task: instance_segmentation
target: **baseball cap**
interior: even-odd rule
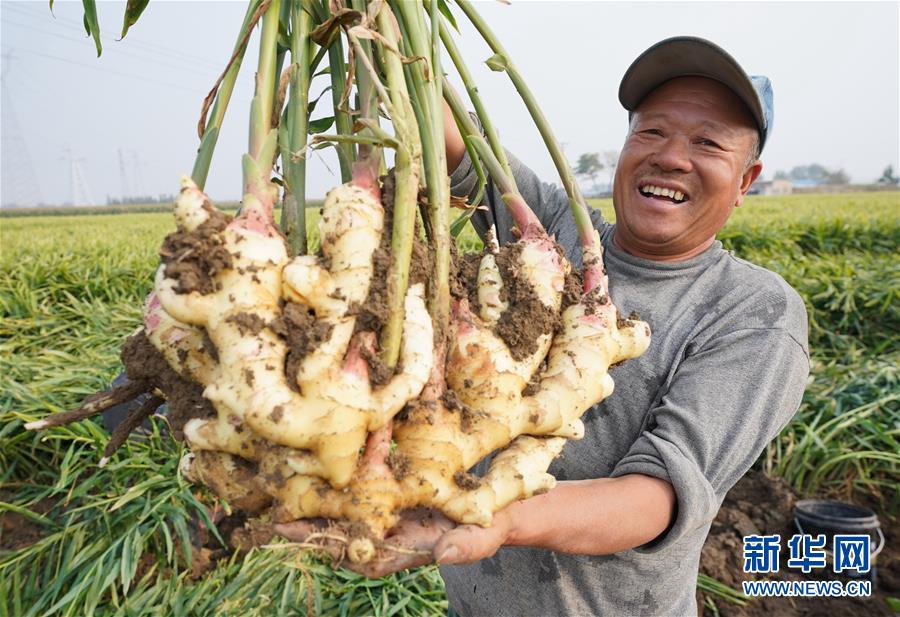
[[[618,96],[621,103],[631,113],[652,90],[675,77],[698,76],[714,79],[726,86],[746,105],[756,123],[759,133],[761,151],[772,129],[774,114],[772,85],[766,76],[749,76],[732,56],[719,46],[703,38],[688,36],[677,36],[660,41],[641,54],[630,66],[625,73],[620,84]]]

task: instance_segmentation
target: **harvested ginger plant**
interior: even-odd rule
[[[642,354],[649,342],[649,329],[643,321],[619,320],[609,296],[599,239],[554,138],[504,50],[465,0],[457,2],[487,40],[524,97],[559,167],[581,235],[584,265],[582,295],[563,307],[563,291],[572,266],[517,192],[503,150],[435,2],[349,2],[252,1],[208,122],[201,121],[201,147],[192,177],[185,177],[174,210],[177,229],[164,240],[153,291],[147,299],[143,325],[127,341],[122,356],[129,381],[125,386],[89,397],[81,408],[31,424],[40,429],[80,419],[147,391],[155,394],[113,434],[104,461],[164,398],[174,435],[190,447],[180,466],[186,477],[207,487],[233,507],[272,522],[327,518],[327,539],[354,563],[367,563],[386,550],[382,540],[406,511],[427,507],[458,523],[489,525],[495,512],[510,503],[551,489],[556,481],[546,470],[568,440],[583,437],[582,413],[613,392],[608,366]],[[449,105],[482,178],[487,170],[516,222],[519,241],[501,248],[489,241],[480,259],[450,260],[454,233],[473,213],[469,208],[450,226],[450,199],[443,140],[443,105]],[[250,148],[243,160],[243,201],[234,219],[216,209],[202,190],[217,134],[251,29],[262,19],[257,88],[251,108]],[[312,147],[335,146],[345,183],[328,193],[318,222],[319,251],[309,255],[305,235],[305,156]],[[328,57],[336,132],[308,138],[311,76]],[[471,94],[486,136],[477,129],[460,98],[441,74],[439,37]],[[384,149],[394,149],[394,167],[389,176],[378,176]],[[478,478],[467,471],[493,452],[488,473]],[[279,79],[278,60],[289,50],[291,61]],[[273,217],[279,197],[283,208],[280,227]],[[378,122],[388,116],[392,133]]]

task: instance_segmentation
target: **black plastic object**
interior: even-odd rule
[[[870,562],[871,568],[868,578],[875,584],[877,573],[875,565],[876,558],[883,548],[885,540],[877,514],[871,509],[855,504],[833,500],[823,500],[812,499],[798,501],[794,510],[796,528],[803,534],[817,535],[822,534],[827,535],[829,548],[834,534],[866,534],[872,537],[872,548],[870,552]]]
[[[795,516],[797,521],[802,524],[803,532],[815,535],[821,533],[855,533],[859,534],[875,532],[880,527],[880,523],[875,512],[865,507],[850,503],[832,500],[802,500],[795,505]]]

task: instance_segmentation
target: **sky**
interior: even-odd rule
[[[526,78],[571,162],[583,153],[620,149],[628,117],[617,101],[619,79],[635,57],[662,38],[685,34],[706,37],[728,50],[749,73],[769,75],[775,90],[775,127],[763,153],[764,177],[771,178],[776,171],[813,163],[846,171],[854,182],[873,182],[888,164],[900,170],[900,4],[896,2],[583,2],[514,0],[510,6],[490,0],[475,3]],[[99,59],[81,24],[82,2],[56,0],[52,15],[46,1],[1,1],[0,40],[2,44],[2,170],[0,203],[106,202],[107,197],[177,193],[180,175],[191,171],[198,142],[196,128],[202,101],[229,59],[246,6],[241,2],[195,2],[152,0],[138,23],[119,41],[125,2],[97,2],[104,52]],[[457,39],[505,145],[549,183],[559,178],[525,109],[505,74],[490,71],[483,63],[492,53],[456,8],[461,33]],[[206,188],[213,200],[239,200],[241,189],[240,156],[245,152],[258,38],[253,36],[227,113]],[[320,197],[341,181],[335,156],[322,150],[309,163],[308,197]],[[318,78],[313,90],[323,88],[328,78]]]

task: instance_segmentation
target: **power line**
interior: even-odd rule
[[[181,50],[153,43],[148,43],[130,36],[128,40],[129,45],[147,48],[155,52],[168,54],[180,60],[191,58],[199,62],[207,64],[211,67],[222,69],[221,63],[208,58],[182,52]],[[39,10],[34,11],[27,7],[17,4],[4,3],[4,7],[13,10],[23,16],[38,18],[46,18],[46,13]],[[51,16],[59,26],[84,33],[84,27],[81,22],[64,17],[58,17],[51,12]],[[108,42],[118,43],[122,40],[101,32],[100,38]]]
[[[143,41],[130,35],[127,41],[130,46],[142,47],[152,52],[165,54],[182,61],[187,58],[207,65],[220,71],[224,69],[224,63],[208,58],[187,53],[171,47]],[[20,4],[4,2],[3,6],[4,10],[13,10],[21,15],[39,18],[46,18],[46,13],[38,9],[34,11]],[[52,18],[62,27],[84,33],[83,23],[65,17],[61,17],[51,14]],[[100,38],[108,42],[119,43],[122,41],[106,34],[101,33]]]
[[[13,48],[5,48],[9,50],[13,49],[32,54],[37,56],[55,60],[83,67],[116,76],[139,80],[145,83],[151,83],[177,89],[197,95],[201,95],[205,94],[203,91],[186,88],[181,84],[166,82],[143,76],[117,71],[107,68],[100,67],[76,61],[70,59],[25,48],[17,47]]]
[[[134,57],[144,61],[148,61],[160,66],[191,72],[209,78],[211,74],[207,71],[203,71],[185,64],[176,64],[167,62],[151,56],[143,55],[122,49],[116,49],[116,54],[121,54]],[[3,22],[20,27],[24,27],[41,33],[50,36],[64,40],[72,41],[82,43],[85,39],[82,37],[75,37],[65,36],[61,34],[27,24],[11,21],[7,18]],[[91,46],[93,50],[93,44]]]

